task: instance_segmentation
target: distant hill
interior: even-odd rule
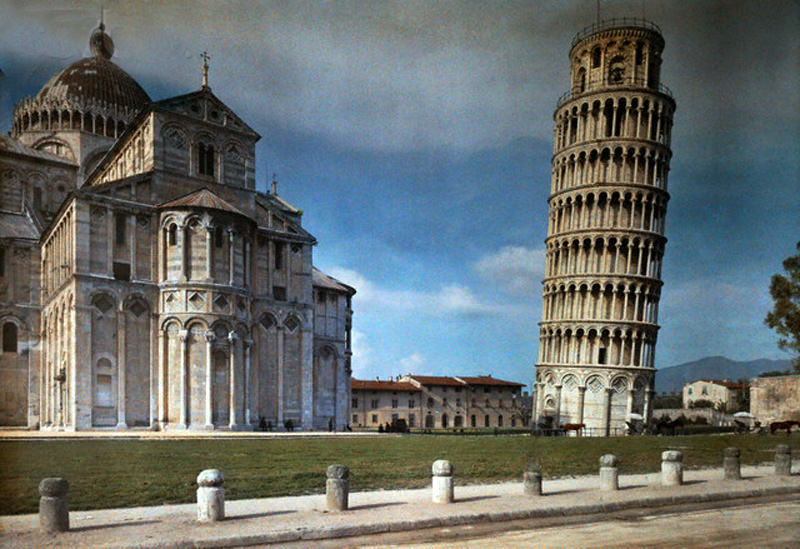
[[[736,361],[720,356],[713,356],[682,364],[657,370],[655,381],[655,389],[657,393],[668,392],[680,392],[685,383],[701,379],[727,379],[731,381],[736,381],[742,378],[753,378],[764,372],[777,370],[784,371],[792,369],[791,360],[780,360],[760,359],[742,362]]]

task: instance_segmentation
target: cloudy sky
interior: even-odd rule
[[[574,34],[595,20],[595,2],[344,2],[106,2],[106,25],[117,46],[114,60],[158,100],[199,88],[201,50],[211,53],[210,83],[214,92],[263,136],[257,148],[259,187],[275,172],[280,194],[305,211],[304,224],[318,239],[314,264],[358,289],[354,304],[354,372],[360,378],[408,373],[483,374],[530,382],[537,352],[552,137],[552,115],[556,100],[568,86],[567,52]],[[666,236],[657,363],[660,368],[718,353],[733,359],[786,358],[762,321],[770,305],[768,282],[800,238],[800,5],[796,2],[751,2],[602,0],[601,18],[644,15],[661,26],[666,41],[662,79],[676,97]],[[52,74],[89,53],[88,37],[98,20],[99,2],[0,1],[0,127],[9,128],[13,105],[21,96],[35,93]]]

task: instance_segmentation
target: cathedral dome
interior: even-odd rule
[[[12,135],[18,137],[29,131],[39,132],[43,131],[80,130],[116,138],[141,110],[151,102],[150,97],[134,79],[110,60],[114,51],[114,45],[102,22],[90,37],[90,45],[93,55],[75,62],[53,76],[43,87],[36,96],[24,99],[16,105]]]
[[[75,99],[84,104],[93,102],[137,111],[150,102],[149,96],[135,80],[117,65],[110,61],[114,48],[113,42],[101,24],[93,33],[90,39],[90,45],[94,55],[75,62],[58,73],[47,82],[37,96],[38,100],[54,100]]]

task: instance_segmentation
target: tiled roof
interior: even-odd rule
[[[487,376],[478,376],[474,377],[462,376],[458,376],[458,379],[465,381],[468,385],[478,385],[482,386],[486,385],[495,386],[524,387],[525,384],[503,380]]]
[[[748,385],[743,383],[731,382],[723,380],[708,380],[704,379],[698,381],[719,385],[725,387],[729,389],[744,389],[748,387]]]
[[[423,385],[450,386],[463,386],[467,384],[454,377],[440,376],[425,376],[412,375],[407,376]]]
[[[40,235],[35,225],[27,215],[2,212],[0,215],[0,235],[6,238],[15,238],[37,240]]]
[[[190,207],[196,207],[220,210],[230,212],[247,217],[247,215],[224,200],[214,193],[204,188],[166,203],[160,205],[159,208]]]
[[[34,149],[23,144],[8,135],[0,134],[0,150],[6,151],[20,155],[28,156],[51,161],[70,165],[74,165],[73,163],[66,159],[51,153]]]
[[[353,378],[351,385],[352,390],[380,390],[403,391],[407,391],[420,392],[419,388],[407,382],[382,381],[376,380],[360,380]]]
[[[324,273],[315,267],[312,267],[312,283],[314,287],[321,287],[351,294],[355,294],[355,289],[347,285]]]

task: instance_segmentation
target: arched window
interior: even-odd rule
[[[7,321],[3,326],[2,335],[2,348],[4,353],[18,353],[18,348],[17,342],[18,338],[18,332],[16,324]]]
[[[213,145],[208,145],[201,142],[198,146],[198,174],[208,176],[214,177],[214,149]]]
[[[500,415],[498,417],[498,426],[501,427],[503,426],[503,417],[504,416]]]
[[[599,46],[593,49],[592,54],[592,68],[597,68],[600,66],[601,54],[601,50]]]
[[[642,64],[643,58],[643,44],[639,41],[636,46],[635,55],[635,64],[638,65]]]
[[[583,93],[586,88],[586,72],[585,68],[581,67],[578,72],[576,82],[577,93]]]
[[[177,241],[177,225],[171,224],[168,230],[168,246],[172,246],[176,245]]]
[[[447,414],[442,414],[441,420],[441,424],[442,428],[447,428],[448,426],[448,418]]]

